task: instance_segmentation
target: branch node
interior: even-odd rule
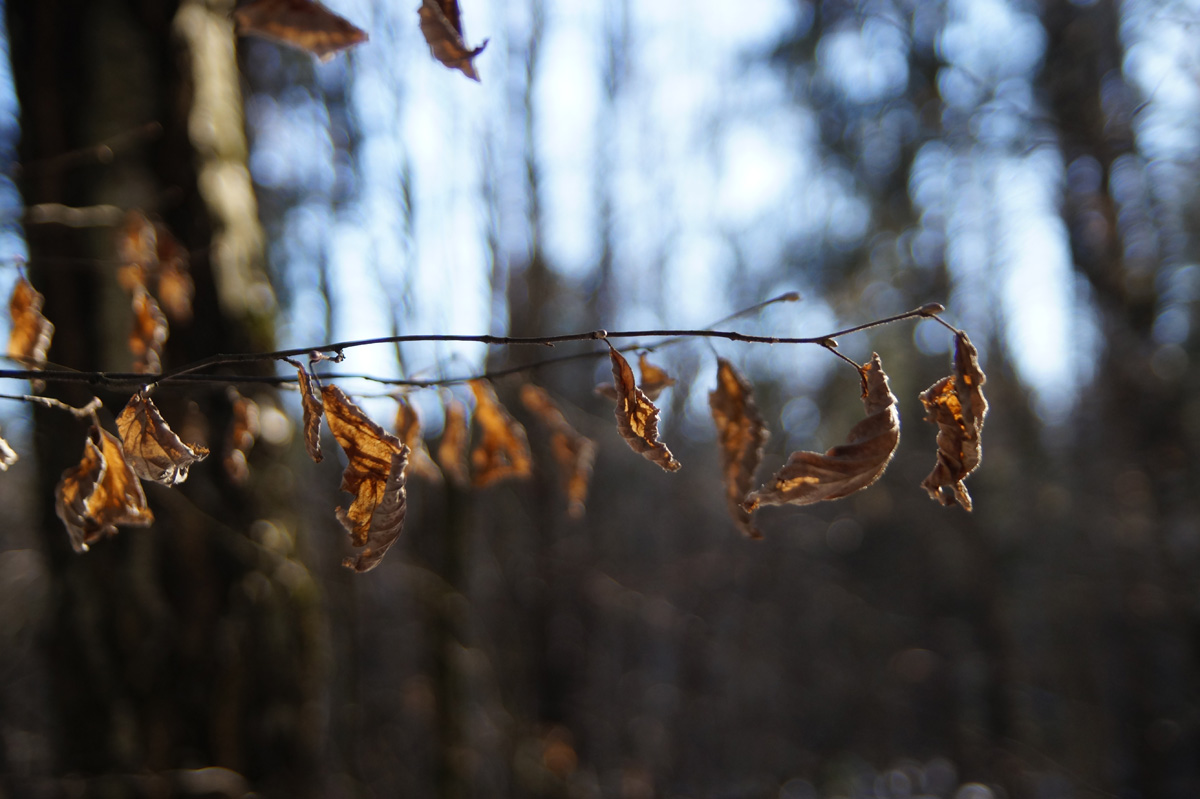
[[[918,313],[923,317],[929,317],[936,316],[946,310],[944,305],[934,302],[923,305],[918,309]]]

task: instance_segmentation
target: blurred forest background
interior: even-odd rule
[[[677,343],[653,356],[680,380],[662,396],[662,434],[685,468],[668,475],[629,452],[593,384],[606,378],[606,359],[572,361],[496,382],[510,409],[522,380],[546,386],[599,451],[586,518],[569,519],[538,427],[528,425],[539,467],[534,479],[473,492],[412,481],[405,535],[377,570],[359,577],[338,565],[350,548],[337,521],[339,457],[311,464],[296,433],[297,395],[248,382],[239,388],[260,403],[262,435],[240,484],[212,456],[178,490],[146,486],[157,521],[75,555],[53,510],[53,485],[78,458],[85,428],[59,412],[0,402],[2,433],[23,457],[0,477],[0,792],[4,797],[896,797],[1200,796],[1200,411],[1194,314],[1200,226],[1200,5],[1182,0],[758,0],[730,3],[528,0],[462,3],[468,45],[487,39],[476,84],[432,61],[417,26],[416,1],[329,0],[371,40],[327,63],[263,40],[233,39],[229,0],[6,0],[7,55],[0,70],[1,256],[24,259],[57,330],[49,359],[67,368],[127,370],[128,299],[117,284],[113,210],[140,208],[161,218],[189,250],[197,289],[194,320],[171,329],[166,367],[218,352],[253,351],[396,333],[560,334],[596,328],[700,327],[787,289],[805,298],[729,324],[747,333],[813,336],[938,300],[981,347],[992,406],[972,514],[936,506],[919,486],[935,454],[916,394],[947,372],[949,334],[929,321],[844,338],[841,349],[861,362],[878,350],[900,401],[904,440],[888,472],[875,487],[840,502],[762,512],[763,541],[744,540],[728,519],[707,400],[716,362],[707,344]],[[713,344],[749,376],[772,433],[761,480],[793,451],[836,445],[862,413],[854,374],[818,347]],[[390,377],[450,376],[533,361],[537,352],[416,343],[354,350],[336,370]],[[234,407],[225,387],[165,385],[155,399],[185,438],[220,449]],[[442,396],[430,389],[411,396],[436,441]],[[46,392],[81,405],[92,389],[51,382]],[[363,404],[386,427],[396,404],[382,396]],[[102,391],[108,413],[118,413],[129,392]],[[379,384],[345,380],[351,393],[383,395]],[[98,210],[74,217],[49,204]]]

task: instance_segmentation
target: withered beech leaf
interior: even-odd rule
[[[676,471],[682,467],[665,445],[658,441],[657,421],[659,416],[659,410],[635,384],[632,370],[625,358],[615,349],[609,349],[617,397],[615,411],[618,430],[631,448],[667,471]]]
[[[143,287],[136,287],[134,291],[133,306],[134,321],[129,338],[129,347],[134,358],[133,371],[139,373],[157,373],[161,371],[161,355],[169,333],[167,320],[156,300]]]
[[[590,479],[595,456],[595,443],[576,431],[544,390],[532,384],[524,384],[521,390],[521,401],[551,432],[551,451],[559,467],[560,480],[568,502],[568,514],[573,518],[580,518],[584,515]]]
[[[118,272],[118,280],[125,289],[132,292],[139,286],[146,288],[148,274],[154,267],[157,256],[156,227],[141,211],[135,209],[127,212],[123,221],[117,232],[117,254],[122,265]]]
[[[932,498],[947,506],[959,503],[967,511],[972,510],[972,501],[963,481],[981,462],[981,435],[988,404],[982,392],[986,378],[979,365],[977,351],[966,334],[959,331],[955,339],[954,373],[938,381],[919,396],[927,411],[926,420],[938,424],[937,447],[937,463],[922,484]]]
[[[234,10],[233,15],[239,35],[258,36],[309,52],[323,60],[328,60],[338,51],[352,47],[367,40],[367,33],[313,0],[253,0]]]
[[[231,419],[225,442],[223,464],[226,472],[232,482],[243,485],[249,477],[248,454],[260,435],[260,416],[257,403],[230,387],[227,392],[231,403]]]
[[[479,425],[481,434],[479,442],[472,450],[470,455],[473,474],[473,486],[481,487],[509,478],[524,478],[532,473],[532,460],[526,434],[522,426],[504,409],[489,383],[484,380],[471,380],[469,384],[476,399],[475,420]]]
[[[116,421],[128,463],[140,478],[170,486],[183,482],[187,478],[190,465],[207,457],[209,451],[203,446],[185,444],[168,425],[153,401],[142,392],[138,392],[130,400]]]
[[[9,310],[12,324],[6,354],[29,369],[40,370],[45,366],[48,352],[55,326],[42,315],[43,297],[22,274],[18,279],[9,300]]]
[[[727,499],[731,515],[739,528],[748,537],[756,539],[763,537],[753,523],[752,516],[742,505],[753,486],[754,475],[761,462],[764,447],[770,435],[753,399],[752,387],[730,362],[718,358],[717,387],[709,393],[709,403],[716,429]]]
[[[467,449],[469,442],[469,429],[466,406],[459,400],[451,399],[444,404],[444,418],[443,433],[437,451],[437,460],[443,472],[452,483],[460,488],[466,488],[470,482],[467,461]]]
[[[157,224],[155,228],[156,254],[156,267],[153,271],[155,292],[167,316],[174,321],[185,322],[191,319],[193,310],[194,283],[190,273],[190,257],[188,252],[163,224]]]
[[[639,355],[639,365],[640,379],[638,386],[651,401],[656,400],[666,388],[673,386],[677,382],[664,369],[648,362],[646,355],[643,353]]]
[[[422,436],[422,426],[415,407],[403,397],[397,396],[396,400],[398,405],[394,424],[397,437],[410,449],[408,470],[411,475],[430,482],[440,483],[444,480],[441,471],[433,460]]]
[[[823,454],[801,451],[793,453],[783,468],[763,487],[749,495],[742,506],[750,512],[759,506],[784,504],[807,505],[822,501],[841,498],[870,485],[881,476],[899,444],[900,429],[895,397],[891,392],[878,355],[861,368],[864,404],[867,417],[852,428],[845,444],[833,447]]]
[[[5,439],[0,438],[0,471],[5,471],[19,459],[17,454],[11,447]]]
[[[408,447],[373,421],[336,386],[329,385],[321,388],[327,423],[335,439],[346,453],[347,463],[342,477],[341,490],[353,494],[354,498],[349,508],[338,507],[335,514],[349,534],[353,546],[362,550],[355,559],[346,561],[346,565],[360,572],[373,568],[400,534],[405,511],[405,468],[407,464]]]
[[[460,70],[469,78],[478,82],[479,78],[473,64],[473,59],[485,49],[488,39],[478,47],[470,50],[465,43],[460,11],[457,0],[424,0],[418,11],[420,19],[420,28],[430,48],[432,55],[446,67]]]
[[[313,381],[307,370],[302,367],[298,366],[298,383],[301,394],[302,402],[303,436],[307,453],[314,462],[319,463],[323,460],[320,441],[320,424],[324,412],[322,398],[314,389]]]
[[[153,515],[146,506],[146,500],[136,475],[126,460],[119,439],[93,424],[86,439],[84,454],[79,464],[65,470],[56,489],[56,513],[63,522],[76,552],[83,552],[102,537],[116,534],[118,525],[144,526],[153,522]]]

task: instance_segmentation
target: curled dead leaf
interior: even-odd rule
[[[129,338],[129,347],[134,358],[133,371],[144,374],[160,372],[162,351],[169,334],[167,320],[155,299],[143,287],[136,287],[134,291],[133,306],[134,322]]]
[[[396,436],[410,449],[408,470],[411,475],[430,482],[440,483],[444,480],[441,471],[433,460],[422,436],[422,426],[415,407],[403,397],[397,396],[396,400],[398,405],[395,420]]]
[[[482,487],[507,478],[524,478],[532,473],[532,460],[526,434],[522,426],[504,409],[489,382],[482,380],[473,380],[469,383],[476,400],[476,407],[474,417],[480,428],[480,440],[470,455],[473,474],[473,486]]]
[[[248,454],[260,435],[259,406],[251,399],[230,388],[227,393],[231,402],[231,419],[225,442],[223,464],[226,472],[232,482],[243,485],[249,477]]]
[[[988,404],[982,392],[986,378],[979,365],[977,351],[965,333],[958,332],[955,339],[954,373],[938,381],[919,396],[927,411],[926,420],[938,424],[937,447],[937,463],[922,484],[932,498],[947,506],[959,503],[967,511],[972,510],[972,501],[963,481],[981,462],[981,435]]]
[[[145,526],[153,522],[153,515],[147,507],[145,497],[136,475],[126,460],[119,439],[93,424],[85,442],[85,451],[80,463],[64,471],[56,490],[56,513],[63,522],[76,552],[84,552],[100,538],[117,534],[117,525]]]
[[[457,0],[424,0],[418,11],[420,19],[420,28],[430,48],[432,55],[446,67],[459,70],[469,78],[478,82],[479,77],[473,65],[473,59],[484,50],[488,42],[486,39],[479,47],[470,50],[465,43],[459,7]]]
[[[185,322],[191,319],[193,310],[194,283],[190,273],[190,257],[188,252],[163,224],[159,224],[155,226],[156,254],[156,268],[153,272],[155,293],[168,317],[174,321]]]
[[[852,428],[845,444],[833,447],[823,454],[804,451],[792,453],[784,467],[763,487],[749,495],[742,505],[748,512],[760,506],[785,504],[806,505],[822,501],[841,498],[870,485],[881,476],[899,444],[900,429],[895,397],[891,392],[877,353],[860,371],[863,384],[863,400],[867,417]]]
[[[144,479],[170,486],[183,482],[187,478],[190,465],[206,458],[209,452],[204,446],[184,444],[169,426],[152,400],[140,391],[132,397],[116,421],[127,461],[135,473]]]
[[[451,398],[444,406],[444,418],[443,433],[437,451],[437,461],[446,477],[455,485],[462,489],[470,484],[467,460],[467,449],[469,441],[469,431],[466,406],[461,402]]]
[[[44,369],[55,326],[42,315],[43,297],[22,274],[18,279],[9,300],[11,326],[6,355],[32,370]],[[40,391],[43,386],[42,381],[33,381],[34,391]]]
[[[142,212],[135,209],[127,212],[122,223],[117,232],[117,254],[122,265],[118,272],[118,280],[124,289],[133,292],[138,286],[146,288],[148,275],[155,265],[157,244],[156,239],[156,228]]]
[[[727,499],[731,515],[741,531],[750,538],[762,538],[762,533],[754,526],[751,513],[742,505],[753,486],[754,475],[761,462],[764,447],[770,435],[753,399],[752,387],[730,362],[718,358],[717,386],[709,395],[709,403],[716,429]]]
[[[366,41],[368,37],[365,32],[313,0],[254,0],[234,10],[233,15],[239,35],[255,36],[275,41],[310,53],[328,61],[335,53]]]
[[[632,369],[622,355],[615,349],[609,349],[617,398],[615,412],[619,432],[631,448],[667,471],[676,471],[682,467],[665,445],[658,441],[657,421],[659,416],[659,410],[635,384]]]
[[[666,388],[673,386],[677,382],[663,369],[648,362],[646,354],[642,353],[639,357],[639,366],[640,378],[639,387],[651,401],[656,400]]]
[[[314,390],[313,381],[307,370],[298,366],[298,383],[302,401],[303,435],[306,450],[309,456],[314,462],[319,463],[323,460],[320,441],[320,426],[323,413],[323,405],[322,398]]]
[[[343,473],[341,489],[355,496],[349,508],[337,507],[336,516],[351,536],[352,545],[361,550],[355,558],[346,560],[343,564],[361,573],[374,568],[400,534],[406,509],[405,479],[409,448],[373,421],[336,386],[326,386],[321,389],[326,421],[333,435],[346,454],[348,462]]]
[[[551,432],[551,450],[559,469],[560,480],[568,502],[568,514],[573,518],[580,518],[584,515],[590,479],[595,456],[595,443],[577,432],[566,419],[550,397],[544,390],[532,384],[525,384],[521,390],[521,401]]]

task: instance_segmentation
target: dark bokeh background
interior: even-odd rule
[[[232,39],[227,2],[9,0],[4,6],[19,118],[5,120],[20,199],[4,235],[27,241],[30,274],[57,329],[51,360],[68,368],[126,370],[127,303],[116,284],[112,227],[33,224],[25,209],[46,204],[150,210],[189,247],[198,288],[195,321],[171,330],[168,366],[216,353],[396,332],[554,334],[606,326],[700,325],[789,288],[804,292],[803,312],[786,305],[728,325],[748,332],[812,335],[941,300],[984,349],[990,403],[983,468],[971,480],[976,512],[936,507],[918,486],[933,462],[933,428],[923,423],[916,394],[947,371],[946,337],[929,325],[888,327],[842,342],[854,358],[880,351],[905,419],[900,453],[878,485],[836,504],[763,512],[764,542],[744,541],[728,521],[705,403],[716,360],[703,344],[672,345],[654,356],[681,379],[663,398],[663,432],[685,469],[665,475],[627,450],[593,387],[604,361],[584,359],[497,382],[510,408],[524,378],[548,387],[599,452],[586,519],[569,520],[539,428],[528,425],[539,467],[533,480],[474,492],[414,483],[404,539],[369,576],[344,571],[337,458],[311,465],[293,435],[296,395],[243,385],[263,408],[263,435],[240,485],[211,457],[178,490],[146,487],[157,521],[75,556],[53,512],[53,485],[78,455],[84,428],[53,410],[3,418],[22,460],[0,479],[0,796],[529,797],[1186,797],[1200,795],[1198,419],[1192,316],[1196,295],[1197,67],[1194,43],[1200,8],[1170,2],[827,2],[763,5],[779,22],[722,48],[746,30],[727,9],[546,2],[465,11],[471,43],[490,35],[481,89],[425,60],[413,10],[363,2],[336,6],[370,32],[372,43],[326,67],[269,43]],[[773,435],[762,477],[793,449],[835,445],[860,414],[857,378],[823,353],[717,343],[751,378]],[[165,414],[219,450],[232,409],[225,387],[164,387],[156,397]],[[346,371],[463,374],[484,364],[481,350],[381,348]],[[592,132],[574,149],[556,121],[566,108]],[[539,356],[495,348],[485,362],[499,368]],[[414,397],[437,435],[438,395]],[[48,392],[81,405],[92,391],[52,384]],[[107,412],[119,412],[129,393],[105,392]],[[381,398],[366,405],[385,424],[393,404]]]

